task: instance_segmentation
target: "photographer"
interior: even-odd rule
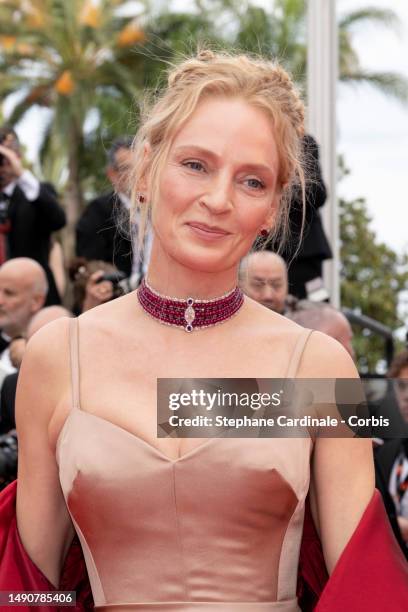
[[[124,294],[123,283],[126,275],[111,264],[98,260],[89,261],[81,257],[73,259],[69,267],[69,276],[73,284],[74,301],[73,312],[78,315],[99,305],[120,296]]]
[[[51,234],[65,226],[66,221],[65,214],[57,200],[55,190],[50,184],[42,183],[27,169],[23,168],[20,146],[16,132],[11,127],[3,126],[0,130],[0,265],[9,259],[17,257],[28,257],[37,261],[45,270],[49,286],[46,305],[59,304],[61,300],[57,289],[53,275],[48,264]]]

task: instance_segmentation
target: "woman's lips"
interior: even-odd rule
[[[230,235],[230,233],[220,228],[207,226],[203,224],[197,223],[187,223],[188,227],[197,235],[202,238],[209,240],[219,239],[224,237]]]

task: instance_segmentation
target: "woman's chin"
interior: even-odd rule
[[[190,249],[185,249],[174,254],[173,258],[178,264],[182,266],[198,272],[209,273],[219,273],[238,265],[239,261],[230,253],[226,253],[225,250],[217,249],[201,249],[194,248]]]

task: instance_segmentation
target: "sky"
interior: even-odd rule
[[[338,151],[344,153],[345,159],[351,171],[351,175],[339,184],[339,194],[348,197],[366,196],[369,211],[373,219],[372,225],[380,239],[399,252],[408,252],[408,200],[407,191],[408,159],[408,108],[376,92],[368,86],[351,87],[339,85],[337,111],[338,123]],[[364,68],[379,71],[396,71],[408,77],[408,0],[337,0],[338,11],[342,13],[368,6],[393,9],[401,19],[401,26],[398,33],[379,26],[374,26],[355,29],[353,41]]]
[[[408,202],[406,177],[408,173],[408,108],[384,96],[368,86],[352,87],[340,84],[338,92],[337,117],[338,134],[337,151],[344,154],[346,163],[352,173],[338,185],[338,194],[348,198],[365,197],[372,220],[372,226],[380,239],[399,252],[408,252]],[[353,31],[353,42],[364,68],[379,71],[397,71],[408,77],[408,0],[337,0],[337,9],[339,14],[363,7],[374,6],[393,9],[400,18],[401,24],[398,33],[380,26],[355,27]],[[33,159],[37,150],[39,115],[19,125],[19,134],[27,147],[28,157]],[[268,8],[274,0],[254,0]],[[171,5],[176,7],[180,0],[175,0]],[[162,0],[157,0],[158,8]]]

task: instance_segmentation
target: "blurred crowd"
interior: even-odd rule
[[[131,139],[126,136],[115,141],[107,154],[106,175],[112,189],[88,203],[75,228],[75,257],[66,263],[60,243],[53,234],[65,227],[66,217],[53,186],[38,180],[23,164],[19,141],[13,129],[6,126],[0,128],[0,462],[0,488],[16,478],[17,464],[17,438],[15,427],[14,406],[19,369],[28,340],[42,326],[59,317],[75,316],[136,288],[146,272],[151,244],[151,232],[147,233],[144,246],[138,244],[137,215],[131,225],[127,222],[132,201],[127,187],[132,160]],[[318,146],[311,136],[304,136],[304,146],[308,164],[308,180],[306,186],[306,211],[303,215],[301,193],[294,193],[290,215],[291,240],[279,254],[274,251],[274,244],[259,245],[241,262],[239,282],[245,294],[267,307],[305,327],[317,330],[337,339],[354,359],[352,328],[346,316],[329,304],[322,277],[323,261],[331,257],[330,247],[324,233],[319,211],[326,201],[326,191],[320,170]],[[408,350],[398,354],[387,371],[390,381],[382,395],[383,409],[393,416],[398,433],[393,440],[384,440],[380,434],[373,436],[373,450],[376,464],[377,486],[381,491],[394,533],[408,560]],[[143,258],[135,256],[140,250],[144,253]]]

